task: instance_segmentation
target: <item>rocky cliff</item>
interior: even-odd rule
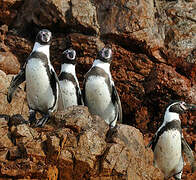
[[[152,167],[152,154],[144,149],[144,145],[161,124],[165,105],[172,99],[184,100],[187,102],[196,103],[196,11],[196,2],[192,0],[169,1],[165,0],[82,0],[8,0],[4,1],[0,0],[0,89],[1,139],[1,171],[0,176],[6,178],[53,178],[68,179],[72,178],[87,179],[104,179],[134,178],[130,174],[135,173],[135,179],[143,179],[162,178],[160,172]],[[77,74],[82,87],[83,76],[89,69],[98,50],[108,43],[112,44],[113,54],[113,60],[111,68],[112,75],[122,102],[123,114],[123,123],[132,126],[120,125],[108,142],[107,136],[107,128],[101,131],[92,126],[86,127],[76,121],[71,124],[64,124],[61,129],[57,129],[52,122],[45,129],[32,129],[23,123],[22,119],[28,119],[28,109],[26,105],[26,98],[23,84],[18,88],[12,103],[8,104],[6,100],[7,87],[14,74],[18,73],[20,68],[23,64],[31,51],[36,34],[42,28],[49,28],[53,34],[53,38],[51,46],[51,60],[58,74],[62,58],[61,54],[68,46],[72,46],[77,52],[78,59]],[[196,144],[195,117],[190,114],[182,116],[182,124],[184,135],[193,150],[196,151]],[[78,118],[94,122],[98,117],[87,118],[88,111],[80,107],[68,112],[77,119],[73,112],[81,111]],[[183,179],[196,179],[196,174],[192,174],[188,165],[184,169]],[[138,128],[144,135],[144,142],[139,131],[131,126]],[[93,141],[100,143],[93,147]],[[86,142],[89,137],[89,142],[84,143],[84,138]],[[125,133],[122,129],[126,129]]]

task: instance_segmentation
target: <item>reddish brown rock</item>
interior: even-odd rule
[[[154,4],[157,10],[157,14],[159,17],[159,28],[164,35],[164,42],[165,46],[167,49],[168,57],[174,57],[172,58],[178,57],[187,59],[188,62],[193,63],[194,63],[195,56],[194,58],[195,45],[195,38],[196,38],[194,34],[196,30],[195,29],[195,20],[196,16],[195,15],[195,11],[193,7],[195,6],[195,2],[179,1],[181,2],[175,1],[158,1]],[[164,26],[161,25],[164,23]],[[193,55],[191,58],[191,54]]]
[[[18,14],[17,19],[14,25],[16,27],[22,31],[24,31],[26,28],[30,30],[31,26],[33,31],[37,31],[37,28],[32,26],[35,24],[36,26],[49,27],[53,29],[57,28],[62,28],[62,31],[69,32],[75,31],[77,28],[79,32],[93,34],[97,34],[99,26],[97,22],[96,8],[90,0],[80,1],[75,0],[69,1],[65,1],[57,0],[59,1],[52,0],[42,1],[44,0],[38,1],[30,0],[29,2],[25,1],[22,7],[22,11]],[[22,23],[21,20],[24,22],[26,23]]]
[[[15,146],[11,148],[10,147],[9,152],[8,159],[10,160],[14,160],[22,157],[22,154],[18,146]]]
[[[108,132],[109,128],[105,121],[97,116],[92,117],[84,106],[72,106],[64,112],[54,113],[50,123],[43,128],[32,129],[27,125],[22,123],[11,125],[14,123],[9,123],[14,129],[8,126],[4,119],[2,122],[7,130],[7,134],[11,133],[12,139],[15,145],[9,147],[9,151],[0,149],[0,157],[2,160],[0,163],[0,177],[4,177],[8,176],[14,178],[51,178],[68,179],[94,179],[98,178],[102,179],[112,177],[116,178],[121,177],[124,179],[130,178],[134,175],[138,175],[138,179],[152,179],[152,177],[156,177],[156,179],[162,179],[162,175],[160,171],[152,166],[152,162],[147,157],[153,153],[145,149],[143,138],[142,134],[136,129],[130,126],[119,124],[116,130],[111,133]],[[46,139],[42,137],[46,135]]]
[[[147,1],[138,1],[134,0],[134,1],[129,0],[123,1],[99,1],[95,0],[96,5],[97,7],[98,21],[100,25],[100,34],[105,38],[117,42],[123,46],[134,50],[143,51],[142,48],[150,54],[156,54],[155,56],[158,60],[162,61],[161,55],[159,53],[159,49],[163,47],[163,40],[160,35],[154,14],[155,12],[154,5],[151,0]]]
[[[10,104],[7,101],[7,94],[8,88],[10,84],[10,82],[13,77],[13,75],[7,75],[2,71],[0,69],[0,97],[1,101],[0,110],[0,114],[6,114],[8,115],[19,114],[23,115],[26,120],[28,117],[28,108],[26,100],[26,94],[23,89],[24,89],[24,84],[22,84],[17,88],[15,93],[14,94],[12,101]]]
[[[3,1],[1,0],[0,3],[0,21],[8,25],[11,25],[17,16],[18,11],[22,4],[23,4],[24,0],[9,0]]]
[[[35,24],[38,26],[51,26],[51,25],[59,22],[61,25],[65,25],[63,24],[66,23],[66,15],[69,8],[69,4],[68,1],[63,1],[57,0],[59,1],[52,0],[42,1],[44,0],[38,1],[39,0],[33,1],[35,0],[31,0],[29,1],[25,1],[23,5],[21,10],[22,10],[18,16],[16,21],[14,25],[21,29],[22,28],[29,28],[24,26]],[[24,23],[20,22],[22,19]]]
[[[5,117],[3,118],[4,117],[0,118],[0,148],[2,149],[6,149],[12,147],[13,145],[11,138],[11,133],[9,132],[8,125],[8,118]]]
[[[177,97],[178,96],[184,98],[184,99],[189,100],[190,96],[191,96],[190,91],[191,87],[191,83],[188,79],[181,75],[176,72],[175,69],[169,66],[164,64],[160,64],[160,65],[155,66],[154,70],[151,73],[148,78],[146,82],[146,93],[148,94],[154,91],[158,91],[156,92],[159,93],[166,94],[169,90],[175,92]],[[191,102],[196,103],[196,102],[192,101],[195,99],[190,99]],[[172,96],[171,99],[173,99]]]
[[[81,25],[81,28],[86,28],[86,30],[88,33],[89,34],[98,34],[99,32],[99,25],[97,21],[97,18],[96,7],[93,2],[92,2],[89,0],[82,0],[84,1],[76,0],[71,0],[71,16],[73,16],[73,22],[76,27],[76,28],[80,28],[78,25]]]
[[[3,43],[6,36],[6,34],[8,31],[8,26],[4,24],[5,25],[0,26],[0,40],[1,46],[0,46],[2,51],[3,47],[2,49],[2,43]]]
[[[146,133],[146,144],[161,124],[165,106],[171,99],[185,100],[192,103],[196,103],[196,91],[195,36],[195,0],[183,1],[149,0],[133,1],[128,0],[122,1],[88,0],[82,1],[73,0],[67,1],[58,0],[24,1],[6,0],[8,1],[0,1],[0,54],[10,54],[23,65],[32,49],[36,33],[43,28],[51,29],[53,36],[51,47],[51,60],[58,74],[62,60],[62,52],[70,46],[77,50],[78,64],[76,68],[81,87],[84,75],[89,69],[96,56],[98,50],[108,43],[112,45],[113,53],[113,60],[111,66],[111,73],[122,102],[123,114],[123,122],[134,126]],[[51,160],[50,165],[42,168],[39,175],[30,170],[31,176],[36,179],[42,172],[45,179],[49,176],[56,178],[57,174],[64,179],[70,179],[77,178],[74,174],[80,170],[85,173],[83,178],[100,179],[120,179],[116,171],[124,173],[127,166],[127,174],[134,174],[136,178],[140,178],[134,168],[130,169],[126,162],[122,167],[116,165],[116,170],[109,169],[110,165],[103,161],[103,157],[98,155],[95,168],[91,170],[92,163],[95,158],[93,154],[90,160],[85,153],[86,163],[75,159],[75,154],[79,141],[82,145],[85,137],[92,137],[91,133],[97,132],[95,136],[96,140],[104,139],[107,135],[105,155],[114,169],[118,156],[129,158],[132,151],[128,148],[123,149],[122,144],[112,144],[112,140],[107,137],[108,126],[105,126],[103,120],[97,126],[96,122],[100,120],[98,116],[92,117],[87,113],[87,109],[83,109],[82,116],[66,117],[67,120],[57,123],[58,130],[51,126],[47,126],[43,131],[37,129],[28,141],[28,137],[17,137],[11,143],[26,144],[17,149],[34,161],[27,162],[34,168],[38,162],[42,164],[47,159]],[[6,93],[12,76],[0,71],[0,114],[13,115],[10,119],[9,124],[11,133],[15,136],[19,129],[28,117],[28,110],[23,84],[17,89],[11,104],[7,104]],[[196,150],[195,123],[194,113],[181,116],[184,135],[192,149]],[[6,162],[10,152],[10,159],[19,158],[16,148],[9,152],[10,148],[6,147],[0,153],[1,160]],[[185,168],[183,179],[194,179],[195,174],[191,174],[190,168]],[[152,177],[154,172],[150,166],[143,171]],[[6,66],[5,73],[9,71],[14,72],[15,68]],[[150,159],[145,158],[151,165],[152,161],[152,154],[147,153]],[[52,146],[51,151],[46,153],[45,148]],[[92,148],[91,144],[86,143],[85,148]],[[78,112],[77,108],[71,110],[73,114]],[[6,167],[12,167],[12,165],[7,163]],[[135,167],[139,166],[134,159]],[[66,127],[62,129],[62,127],[66,122]],[[33,146],[38,147],[35,152]],[[10,137],[5,135],[5,140]],[[65,113],[69,116],[69,110]],[[64,172],[64,168],[69,170]],[[101,172],[98,177],[97,172]],[[79,154],[84,151],[80,150]],[[75,160],[77,165],[74,165]]]
[[[19,35],[12,31],[10,31],[8,35],[6,37],[4,41],[5,45],[9,47],[9,51],[10,51],[16,56],[18,60],[21,65],[22,68],[24,64],[25,63],[27,58],[31,52],[32,51],[33,43],[31,42],[27,39],[22,36]],[[33,42],[35,39],[35,37],[33,37]]]
[[[16,74],[18,73],[20,69],[20,65],[17,59],[12,53],[8,52],[0,52],[0,69],[3,71],[7,74]]]

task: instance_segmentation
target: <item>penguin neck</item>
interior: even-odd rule
[[[71,73],[71,74],[75,75],[75,65],[71,64],[69,64],[65,63],[61,65],[61,72]]]
[[[42,45],[38,42],[35,42],[32,52],[39,52],[44,53],[47,57],[49,61],[50,55],[49,57],[50,53],[49,55],[49,49],[50,45]]]
[[[110,69],[110,64],[102,61],[98,59],[95,59],[93,63],[93,66],[91,67],[98,67],[102,69],[108,74],[110,75],[108,76],[111,76]]]
[[[166,110],[164,117],[164,123],[166,123],[170,122],[174,120],[179,120],[180,122],[180,117],[178,113],[173,112],[169,112],[169,110]]]

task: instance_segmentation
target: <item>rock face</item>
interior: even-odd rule
[[[25,97],[24,84],[20,86],[15,95],[11,104],[7,103],[6,98],[7,88],[11,79],[19,70],[23,65],[31,50],[34,42],[35,36],[40,29],[47,28],[51,30],[53,34],[51,49],[51,60],[58,74],[62,60],[62,52],[68,47],[73,47],[77,52],[78,63],[76,69],[81,87],[84,75],[90,68],[98,50],[108,43],[112,45],[113,53],[113,60],[111,66],[111,72],[116,86],[122,102],[123,116],[123,123],[139,128],[141,132],[145,134],[145,141],[148,141],[161,124],[165,106],[171,99],[177,99],[196,104],[196,29],[195,25],[196,17],[196,2],[193,0],[181,0],[177,1],[159,0],[90,0],[84,0],[82,1],[74,0],[8,0],[4,1],[0,0],[0,96],[1,100],[0,109],[0,114],[9,115],[21,114],[24,119],[28,118],[28,110]],[[187,114],[182,117],[182,126],[185,137],[192,149],[196,151],[195,122],[195,116]],[[53,178],[62,173],[54,164],[47,168]],[[185,168],[184,179],[194,179],[196,174],[190,174],[190,168]],[[76,167],[71,168],[72,162],[70,151],[63,153],[70,158],[70,162],[65,161],[71,172],[73,168],[80,169],[79,165]],[[93,167],[92,160],[87,158],[87,163],[83,166],[88,169]],[[11,154],[18,151],[15,146]],[[58,139],[54,136],[54,141],[58,144]],[[120,172],[117,167],[114,172]],[[85,137],[92,137],[88,133]],[[105,162],[102,167],[108,166]]]
[[[26,94],[24,91],[24,84],[21,84],[19,88],[16,91],[13,98],[12,102],[9,104],[7,101],[7,95],[6,97],[7,92],[7,88],[9,87],[11,79],[13,78],[13,75],[7,75],[2,71],[0,69],[0,103],[1,101],[0,110],[0,115],[8,115],[21,114],[26,119],[28,116],[28,109],[26,99]]]
[[[97,116],[91,116],[88,111],[87,107],[81,106],[68,108],[65,112],[58,112],[52,116],[51,123],[43,128],[38,128],[34,129],[25,124],[21,115],[15,115],[11,117],[0,117],[0,124],[1,141],[0,146],[0,168],[0,176],[3,178],[8,177],[15,178],[64,179],[68,180],[95,179],[106,179],[110,178],[115,179],[163,179],[163,174],[157,169],[152,166],[152,152],[145,149],[143,138],[142,134],[136,128],[125,125],[118,125],[116,129],[111,132],[106,122]]]

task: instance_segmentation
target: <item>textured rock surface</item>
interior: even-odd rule
[[[136,177],[139,179],[162,179],[163,175],[160,171],[152,166],[152,151],[146,150],[145,148],[142,134],[136,128],[125,125],[118,125],[117,129],[111,133],[109,133],[109,128],[105,121],[96,116],[91,116],[88,111],[87,107],[81,106],[76,107],[71,107],[64,112],[59,112],[54,114],[49,125],[47,125],[43,128],[37,128],[33,129],[23,122],[23,118],[20,116],[4,117],[0,118],[0,132],[1,136],[0,151],[0,168],[0,176],[3,178],[7,177],[14,178],[32,178],[44,179],[48,178],[55,179],[65,179],[70,180],[74,179],[78,180],[85,179],[102,179],[106,178],[121,179],[132,179]]]
[[[8,52],[0,52],[0,69],[4,70],[5,73],[10,74],[16,74],[18,73],[20,69],[20,65],[17,59],[12,53]]]
[[[77,51],[78,63],[76,69],[81,88],[84,74],[88,71],[96,55],[97,51],[103,47],[105,43],[111,43],[113,51],[113,61],[111,67],[111,71],[121,99],[124,117],[122,122],[139,128],[145,135],[145,143],[159,127],[162,121],[165,105],[172,99],[184,100],[191,103],[196,103],[196,28],[195,24],[196,18],[196,2],[193,0],[170,1],[166,0],[143,0],[139,1],[135,0],[86,0],[82,1],[74,0],[8,0],[4,1],[0,0],[0,100],[0,114],[11,115],[22,114],[23,118],[27,120],[28,112],[25,98],[24,85],[18,88],[11,104],[7,103],[6,98],[7,88],[13,75],[18,72],[20,66],[24,64],[26,59],[31,51],[36,33],[42,28],[47,28],[51,30],[53,34],[51,49],[51,59],[57,73],[59,72],[62,59],[62,53],[67,47],[71,46]],[[191,147],[196,151],[195,122],[195,116],[187,114],[182,117],[182,124],[184,135]],[[47,170],[51,177],[58,177],[59,173],[66,177],[70,174],[62,174],[53,163]],[[196,174],[190,174],[190,169],[187,165],[182,179],[194,179]],[[71,161],[66,161],[66,166],[72,171],[71,159],[72,155],[69,151],[61,151]],[[18,156],[18,147],[14,147],[10,154],[11,159]],[[88,169],[92,166],[92,160],[86,157],[88,162],[84,167]],[[1,151],[0,157],[3,158],[7,156],[8,150]],[[59,139],[55,137],[46,143],[50,143],[58,143]],[[120,150],[120,146],[110,148],[111,153],[115,149]],[[91,134],[86,133],[84,137],[91,137]],[[33,143],[29,145],[28,152],[32,152],[30,148]],[[105,162],[104,166],[108,172],[107,165]],[[39,169],[41,175],[44,169]],[[60,161],[63,165],[64,160]],[[31,167],[35,166],[32,162]],[[38,149],[42,147],[37,145]]]
[[[26,94],[24,91],[24,84],[21,84],[19,88],[18,87],[15,93],[11,103],[9,104],[7,101],[7,88],[9,87],[11,79],[13,78],[13,75],[7,75],[2,71],[0,69],[0,104],[1,102],[0,109],[0,114],[7,115],[9,115],[20,114],[26,118],[28,117],[28,109],[26,99]]]

